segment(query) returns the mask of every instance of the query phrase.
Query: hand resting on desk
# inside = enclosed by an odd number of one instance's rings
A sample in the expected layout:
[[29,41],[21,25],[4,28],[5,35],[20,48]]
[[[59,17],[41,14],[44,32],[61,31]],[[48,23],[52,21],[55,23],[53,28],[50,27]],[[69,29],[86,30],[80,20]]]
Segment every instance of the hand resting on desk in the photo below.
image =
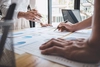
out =
[[100,56],[97,51],[97,49],[95,49],[89,45],[88,46],[87,40],[83,39],[66,40],[64,39],[59,38],[57,39],[52,39],[45,43],[41,46],[40,47],[41,52],[42,54],[51,55],[56,55],[61,56],[70,60],[81,62],[88,63],[95,63],[99,62]]

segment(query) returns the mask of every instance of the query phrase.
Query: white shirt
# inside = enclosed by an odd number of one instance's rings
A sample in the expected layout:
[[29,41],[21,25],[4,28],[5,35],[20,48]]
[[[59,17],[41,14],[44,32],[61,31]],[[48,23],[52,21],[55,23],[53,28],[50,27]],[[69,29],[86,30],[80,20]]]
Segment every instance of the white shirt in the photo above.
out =
[[17,4],[16,9],[14,15],[14,19],[17,19],[17,16],[19,11],[24,12],[28,11],[27,10],[27,7],[29,4],[32,9],[35,8],[35,0],[0,0],[0,7],[4,16],[5,16],[8,8],[11,3],[16,3]]
[[9,0],[0,0],[0,10],[2,11],[2,15],[5,16],[8,8],[9,8],[10,2]]

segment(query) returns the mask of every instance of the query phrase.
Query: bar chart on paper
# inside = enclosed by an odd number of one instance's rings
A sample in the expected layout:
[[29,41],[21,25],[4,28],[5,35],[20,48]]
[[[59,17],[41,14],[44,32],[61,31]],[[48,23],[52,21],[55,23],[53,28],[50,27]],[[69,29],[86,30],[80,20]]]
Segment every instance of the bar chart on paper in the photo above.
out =
[[[15,38],[14,41],[14,45],[15,49],[18,49],[24,52],[26,52],[37,56],[45,59],[48,60],[61,64],[66,66],[75,67],[98,67],[98,64],[91,64],[81,63],[69,60],[58,56],[44,55],[41,54],[39,48],[44,42],[46,42],[52,38],[61,38],[67,34],[71,33],[69,32],[64,32],[54,31],[55,28],[37,28],[35,29],[36,28],[29,30],[28,29],[24,31],[31,33],[29,34],[27,34],[23,36]],[[70,36],[69,39],[73,39],[75,34],[74,33],[72,37],[69,35]],[[65,37],[66,39],[69,37]],[[80,32],[79,34],[81,35]]]

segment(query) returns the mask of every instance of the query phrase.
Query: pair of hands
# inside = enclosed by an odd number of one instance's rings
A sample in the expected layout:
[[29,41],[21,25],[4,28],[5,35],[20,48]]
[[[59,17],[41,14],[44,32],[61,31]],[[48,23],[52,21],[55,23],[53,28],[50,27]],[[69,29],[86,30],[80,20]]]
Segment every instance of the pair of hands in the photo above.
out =
[[25,12],[20,12],[19,14],[19,18],[22,17],[28,20],[33,21],[39,21],[39,22],[41,26],[42,27],[53,26],[50,24],[43,24],[40,20],[42,17],[40,13],[35,9],[31,9],[33,10]]
[[[68,59],[75,61],[87,63],[95,63],[99,62],[100,59],[99,56],[100,55],[97,51],[97,49],[95,49],[92,47],[91,46],[87,41],[89,40],[83,39],[79,39],[81,38],[77,39],[68,40],[62,39],[61,38],[55,39],[54,38],[50,40],[40,46],[40,49],[42,54],[51,55],[56,55],[61,56]],[[75,24],[74,24],[67,22],[69,23],[63,23],[63,22],[59,24],[57,28],[57,29],[61,31],[61,32],[65,30],[67,31],[74,32],[75,30]]]
[[47,55],[57,55],[71,60],[80,62],[89,63],[95,63],[99,62],[100,59],[98,54],[93,47],[89,46],[89,43],[88,45],[87,40],[83,39],[66,40],[64,39],[59,38],[57,39],[52,39],[45,43],[40,46],[41,53]]
[[31,21],[38,20],[43,17],[41,15],[40,12],[39,14],[37,10],[33,9],[30,11],[24,12],[24,18]]

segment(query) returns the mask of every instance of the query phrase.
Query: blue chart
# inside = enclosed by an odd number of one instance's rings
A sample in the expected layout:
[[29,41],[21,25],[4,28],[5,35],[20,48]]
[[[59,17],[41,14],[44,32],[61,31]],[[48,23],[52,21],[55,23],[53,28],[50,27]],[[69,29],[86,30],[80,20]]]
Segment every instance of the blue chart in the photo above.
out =
[[16,42],[18,43],[14,44],[15,46],[20,45],[22,45],[26,43],[25,41],[20,41],[22,42]]
[[32,36],[25,36],[22,38],[32,38]]
[[13,35],[19,35],[24,33],[16,33]]

